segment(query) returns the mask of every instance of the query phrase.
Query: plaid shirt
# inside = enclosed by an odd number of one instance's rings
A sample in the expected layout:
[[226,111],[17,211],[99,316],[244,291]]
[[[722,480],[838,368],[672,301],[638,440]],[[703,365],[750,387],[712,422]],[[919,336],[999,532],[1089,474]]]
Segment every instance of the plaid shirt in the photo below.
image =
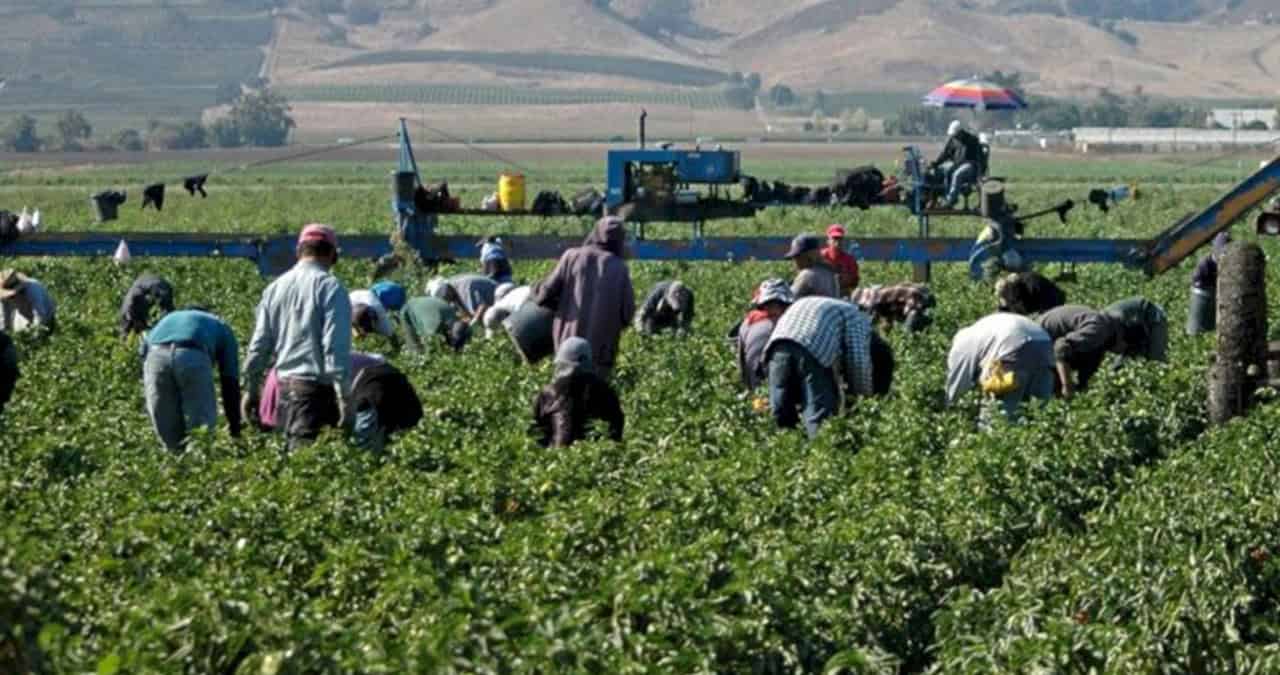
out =
[[928,287],[918,284],[905,283],[891,286],[876,286],[859,288],[853,294],[851,300],[866,312],[895,320],[904,320],[910,312],[922,311],[935,305],[935,301]]
[[843,301],[821,297],[801,298],[790,306],[778,321],[765,352],[770,353],[777,342],[787,340],[803,346],[823,367],[834,368],[838,359],[843,359],[842,370],[848,389],[855,394],[869,395],[873,394],[871,368],[870,345],[871,322],[855,305]]

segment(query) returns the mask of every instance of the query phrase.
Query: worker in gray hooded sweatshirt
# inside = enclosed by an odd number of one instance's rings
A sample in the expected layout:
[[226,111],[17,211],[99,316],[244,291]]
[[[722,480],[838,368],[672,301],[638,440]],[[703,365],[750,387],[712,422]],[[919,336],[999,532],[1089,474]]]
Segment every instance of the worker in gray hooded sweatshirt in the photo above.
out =
[[621,335],[635,315],[635,298],[629,270],[624,258],[626,234],[624,222],[614,215],[601,218],[581,246],[570,249],[563,254],[554,270],[538,284],[533,293],[532,301],[554,313],[553,340],[557,351],[568,338],[579,337],[586,339],[592,347],[592,358],[596,372],[607,379],[616,362]]

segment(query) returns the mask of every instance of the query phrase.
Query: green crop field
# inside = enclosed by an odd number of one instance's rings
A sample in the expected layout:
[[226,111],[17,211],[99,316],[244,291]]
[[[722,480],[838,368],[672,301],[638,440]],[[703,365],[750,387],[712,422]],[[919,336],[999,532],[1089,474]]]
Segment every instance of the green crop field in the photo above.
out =
[[[1086,395],[1034,409],[1025,424],[985,433],[975,429],[976,397],[954,410],[942,406],[946,353],[954,331],[995,309],[990,284],[971,282],[958,264],[935,267],[938,319],[925,334],[888,333],[899,367],[891,396],[857,402],[813,441],[778,431],[739,396],[732,350],[723,337],[763,278],[791,274],[786,262],[630,263],[638,293],[660,279],[679,277],[699,294],[694,332],[689,338],[624,336],[615,378],[628,420],[623,443],[591,441],[558,451],[540,449],[526,433],[532,400],[551,367],[523,367],[506,341],[478,339],[461,354],[394,355],[380,338],[357,347],[390,355],[419,389],[427,417],[380,455],[352,449],[336,436],[284,458],[281,438],[250,431],[237,443],[221,428],[176,457],[164,453],[147,425],[136,348],[113,335],[120,298],[134,276],[148,270],[173,281],[180,304],[203,303],[228,319],[244,345],[264,281],[248,262],[136,259],[124,269],[103,260],[5,259],[45,282],[60,303],[60,331],[47,338],[18,336],[24,374],[0,429],[0,671],[251,673],[376,672],[1277,672],[1280,494],[1273,479],[1280,453],[1274,404],[1221,429],[1207,429],[1202,401],[1213,338],[1183,336],[1189,263],[1153,280],[1115,266],[1081,266],[1069,300],[1096,306],[1138,293],[1164,305],[1173,324],[1169,364],[1136,363],[1103,371]],[[138,185],[199,170],[194,164],[13,172],[0,176],[0,206],[42,205],[49,230],[105,229],[288,232],[311,220],[331,222],[344,234],[388,229],[386,164],[286,164],[212,179],[207,201],[173,190],[162,214],[138,209]],[[1155,234],[1249,170],[1231,161],[1192,169],[1157,163],[1009,160],[995,170],[1013,177],[1010,197],[1030,208],[1122,180],[1144,186],[1143,196],[1104,215],[1082,204],[1068,224],[1035,220],[1028,236],[1132,237]],[[913,234],[915,225],[902,210],[820,212],[793,209],[708,227],[708,233],[795,234],[843,219],[856,234]],[[601,181],[599,165],[548,162],[530,166],[530,188],[571,191]],[[588,223],[572,218],[506,223],[445,217],[446,231],[583,232]],[[496,163],[434,163],[470,204],[495,187]],[[827,180],[834,164],[760,158],[745,170],[798,184]],[[89,226],[87,195],[110,184],[132,189],[120,222]],[[864,263],[864,283],[898,282],[910,274],[906,265]],[[370,263],[344,259],[337,271],[351,289],[369,284]],[[536,281],[552,262],[519,261],[516,276]],[[941,233],[973,235],[975,220],[938,221]],[[417,291],[431,273],[409,268],[393,277]]]

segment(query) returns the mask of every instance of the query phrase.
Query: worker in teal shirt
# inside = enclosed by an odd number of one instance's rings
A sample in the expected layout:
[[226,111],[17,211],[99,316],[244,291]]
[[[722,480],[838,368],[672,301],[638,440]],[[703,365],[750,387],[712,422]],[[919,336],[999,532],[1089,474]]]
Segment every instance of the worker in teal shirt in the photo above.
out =
[[214,394],[213,367],[217,365],[223,404],[231,435],[238,438],[241,429],[240,392],[238,377],[238,343],[230,327],[218,317],[200,308],[190,308],[170,313],[160,320],[145,337],[141,345],[146,406],[156,433],[170,451],[180,450],[190,430],[199,427],[214,428],[217,418],[217,406]]

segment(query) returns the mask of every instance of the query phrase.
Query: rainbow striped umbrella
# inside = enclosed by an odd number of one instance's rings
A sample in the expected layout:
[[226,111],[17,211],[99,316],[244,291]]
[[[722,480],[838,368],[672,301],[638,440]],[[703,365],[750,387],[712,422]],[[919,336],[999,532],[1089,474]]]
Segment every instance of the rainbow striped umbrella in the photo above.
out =
[[975,76],[949,82],[931,91],[923,100],[924,105],[936,107],[959,107],[980,110],[1011,110],[1027,108],[1027,104],[1016,92]]

